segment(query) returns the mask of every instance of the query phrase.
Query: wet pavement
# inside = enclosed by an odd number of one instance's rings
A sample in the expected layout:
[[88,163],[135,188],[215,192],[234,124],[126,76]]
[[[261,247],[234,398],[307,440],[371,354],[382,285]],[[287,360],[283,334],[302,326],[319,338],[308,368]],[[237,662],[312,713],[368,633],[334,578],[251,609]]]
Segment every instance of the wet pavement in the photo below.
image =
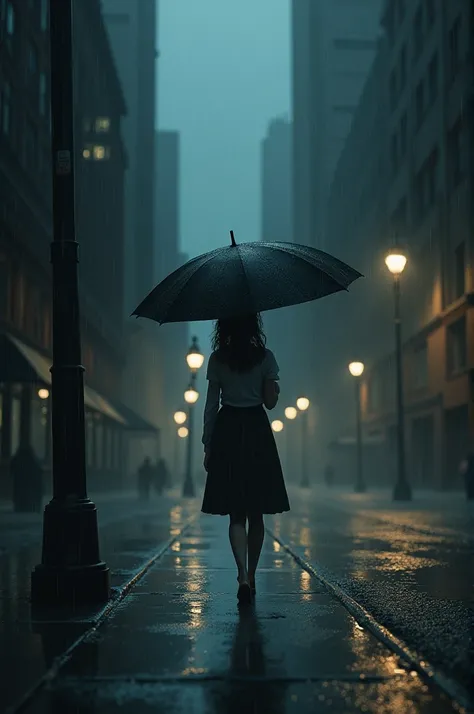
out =
[[[0,556],[0,712],[24,711],[30,714],[154,713],[227,714],[250,712],[254,714],[286,714],[312,712],[443,713],[457,710],[434,682],[427,683],[414,665],[391,649],[361,617],[354,617],[330,589],[331,582],[340,587],[416,651],[429,656],[467,691],[472,671],[472,572],[473,558],[470,503],[462,513],[457,503],[450,509],[424,504],[392,505],[381,496],[358,499],[346,494],[293,491],[291,513],[267,518],[267,526],[283,544],[266,535],[254,606],[238,608],[236,600],[236,573],[228,542],[226,519],[199,514],[200,500],[182,501],[173,497],[141,507],[135,501],[102,505],[99,511],[102,555],[111,569],[115,597],[104,611],[32,613],[28,599],[30,573],[40,554],[40,544],[31,542]],[[308,565],[307,570],[281,545],[285,544]]]

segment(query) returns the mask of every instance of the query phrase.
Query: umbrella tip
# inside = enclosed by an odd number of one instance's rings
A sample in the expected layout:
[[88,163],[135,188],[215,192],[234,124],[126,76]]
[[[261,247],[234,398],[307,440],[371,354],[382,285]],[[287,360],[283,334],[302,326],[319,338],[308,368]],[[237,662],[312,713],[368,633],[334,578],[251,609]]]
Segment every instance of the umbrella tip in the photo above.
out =
[[230,230],[231,244],[234,248],[236,245],[236,244],[234,236],[234,231],[232,230]]

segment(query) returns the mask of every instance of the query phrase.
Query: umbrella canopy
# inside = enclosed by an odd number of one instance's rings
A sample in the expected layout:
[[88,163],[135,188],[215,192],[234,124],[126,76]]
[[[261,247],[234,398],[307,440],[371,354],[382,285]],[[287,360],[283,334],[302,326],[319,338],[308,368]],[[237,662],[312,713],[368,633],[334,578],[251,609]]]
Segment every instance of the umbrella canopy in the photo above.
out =
[[236,244],[231,231],[232,245],[212,251],[194,258],[168,276],[149,293],[132,314],[138,317],[145,317],[163,323],[212,320],[240,315],[257,313],[312,301],[333,293],[347,289],[362,274],[325,252],[304,245],[282,242],[259,242]]

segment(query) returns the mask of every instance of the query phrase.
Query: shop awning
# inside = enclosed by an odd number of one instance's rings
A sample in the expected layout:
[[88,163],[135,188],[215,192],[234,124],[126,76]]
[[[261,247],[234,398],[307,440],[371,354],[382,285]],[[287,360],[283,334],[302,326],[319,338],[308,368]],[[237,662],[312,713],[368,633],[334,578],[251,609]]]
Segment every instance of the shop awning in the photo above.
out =
[[[19,383],[41,383],[47,386],[51,386],[51,376],[50,369],[52,362],[37,351],[11,335],[5,333],[0,335],[0,382]],[[89,387],[84,385],[84,402],[86,407],[100,413],[126,427],[128,421],[105,398]]]
[[126,429],[130,431],[141,433],[159,433],[159,428],[144,419],[131,409],[117,400],[113,400],[113,404],[117,411],[124,416],[127,423]]

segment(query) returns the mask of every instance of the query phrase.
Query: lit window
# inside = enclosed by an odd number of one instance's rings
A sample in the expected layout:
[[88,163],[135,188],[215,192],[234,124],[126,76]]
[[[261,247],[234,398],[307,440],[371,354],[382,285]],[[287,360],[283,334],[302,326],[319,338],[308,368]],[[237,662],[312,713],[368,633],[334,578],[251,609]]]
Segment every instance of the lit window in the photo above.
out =
[[105,159],[106,151],[105,153],[105,148],[104,146],[96,145],[93,149],[93,153],[95,161],[96,160],[101,160]]
[[83,158],[86,159],[90,159],[91,157],[91,153],[90,149],[86,148],[84,149],[83,150]]
[[110,127],[110,119],[107,117],[98,117],[95,122],[95,129],[97,133],[106,133],[109,131]]

